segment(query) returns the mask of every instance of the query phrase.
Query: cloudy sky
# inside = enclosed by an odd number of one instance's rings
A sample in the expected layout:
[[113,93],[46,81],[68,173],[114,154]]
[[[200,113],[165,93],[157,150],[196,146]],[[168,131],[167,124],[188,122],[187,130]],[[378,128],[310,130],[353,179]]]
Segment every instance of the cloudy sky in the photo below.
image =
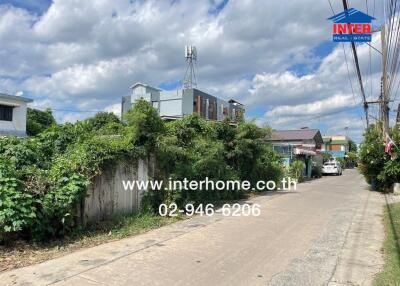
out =
[[[256,119],[259,124],[268,124],[275,128],[297,128],[305,126],[320,128],[323,134],[346,134],[360,141],[365,122],[360,102],[361,97],[349,44],[342,45],[332,43],[331,23],[326,19],[333,15],[328,0],[295,0],[291,1],[257,0],[179,0],[140,1],[130,0],[0,0],[0,91],[12,94],[22,91],[24,95],[33,98],[36,108],[52,107],[59,122],[74,121],[93,115],[96,111],[105,110],[119,112],[121,97],[129,94],[129,85],[139,81],[166,89],[178,88],[184,75],[185,65],[183,49],[186,44],[196,45],[198,52],[197,74],[199,88],[223,98],[233,98],[245,103],[247,110],[246,117]],[[379,93],[381,70],[380,56],[366,45],[357,45],[367,98],[376,99]],[[374,15],[378,20],[373,24],[379,27],[379,19],[383,19],[382,1],[349,0],[349,6]],[[331,0],[334,12],[343,11],[342,0]],[[373,38],[372,44],[380,49],[380,40],[378,32]],[[345,57],[347,57],[352,86],[349,81]],[[377,108],[371,107],[372,116],[377,116]]]

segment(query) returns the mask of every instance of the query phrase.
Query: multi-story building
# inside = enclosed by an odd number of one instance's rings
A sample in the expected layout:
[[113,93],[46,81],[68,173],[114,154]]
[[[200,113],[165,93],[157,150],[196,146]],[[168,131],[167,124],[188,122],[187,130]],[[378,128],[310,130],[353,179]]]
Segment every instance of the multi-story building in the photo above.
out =
[[29,103],[33,101],[31,99],[20,96],[9,95],[0,93],[0,136],[6,136],[10,135],[19,136],[26,136],[27,107],[28,102]]
[[323,136],[323,143],[321,147],[321,152],[324,153],[328,153],[332,155],[333,157],[338,158],[344,158],[347,153],[349,152],[350,144],[350,139],[345,136],[339,135],[337,136]]
[[203,118],[211,120],[222,120],[228,117],[234,122],[240,116],[244,114],[244,106],[240,103],[234,100],[226,101],[204,92],[195,88],[166,91],[141,83],[136,83],[130,87],[131,91],[131,95],[122,98],[122,115],[129,111],[137,100],[142,98],[149,102],[159,113],[163,119],[178,119],[195,112],[201,115]]

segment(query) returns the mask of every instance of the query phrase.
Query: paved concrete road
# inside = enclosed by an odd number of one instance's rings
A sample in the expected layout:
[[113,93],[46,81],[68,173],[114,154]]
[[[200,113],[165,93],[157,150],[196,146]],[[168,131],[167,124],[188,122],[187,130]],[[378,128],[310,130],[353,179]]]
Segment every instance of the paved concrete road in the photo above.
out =
[[298,190],[273,193],[253,199],[249,202],[261,204],[261,215],[257,217],[224,217],[217,215],[211,218],[205,217],[198,217],[161,228],[133,238],[129,238],[76,252],[72,254],[37,265],[0,274],[0,285],[217,285],[369,285],[374,274],[378,272],[382,264],[380,249],[383,238],[381,221],[384,198],[376,193],[368,191],[362,177],[354,170],[348,170],[340,177],[333,176],[298,185]]

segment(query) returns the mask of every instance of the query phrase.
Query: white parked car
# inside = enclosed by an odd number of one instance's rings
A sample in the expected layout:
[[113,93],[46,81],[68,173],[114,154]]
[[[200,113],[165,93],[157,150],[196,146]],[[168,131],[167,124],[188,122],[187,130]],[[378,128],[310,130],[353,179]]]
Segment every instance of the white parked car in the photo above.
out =
[[329,174],[342,175],[342,169],[340,163],[336,161],[325,162],[322,168],[322,174],[327,175]]

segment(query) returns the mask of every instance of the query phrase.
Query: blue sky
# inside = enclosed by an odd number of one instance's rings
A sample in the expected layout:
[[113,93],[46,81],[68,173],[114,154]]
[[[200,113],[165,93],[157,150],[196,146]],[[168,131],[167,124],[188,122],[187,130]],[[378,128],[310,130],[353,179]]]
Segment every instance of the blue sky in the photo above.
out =
[[[119,113],[121,97],[129,93],[129,86],[136,82],[144,82],[167,90],[179,88],[185,72],[183,48],[186,44],[195,44],[198,50],[197,75],[200,89],[226,99],[233,98],[244,103],[247,109],[246,116],[262,124],[268,124],[277,129],[291,129],[306,126],[320,128],[323,134],[347,134],[359,142],[365,124],[361,120],[363,113],[360,102],[361,98],[349,45],[343,46],[346,53],[354,94],[352,93],[344,57],[343,47],[331,41],[331,23],[325,19],[333,14],[327,1],[302,0],[286,2],[284,9],[279,1],[238,1],[233,0],[177,1],[139,1],[121,0],[111,1],[79,0],[47,1],[0,0],[0,42],[8,43],[0,47],[0,89],[4,92],[14,93],[21,91],[27,96],[32,97],[37,108],[52,107],[59,122],[80,120],[93,114],[87,111],[106,110]],[[379,92],[380,64],[379,56],[373,51],[371,58],[371,74],[369,70],[369,46],[361,45],[357,47],[368,99],[375,98]],[[379,19],[382,13],[382,5],[368,1],[368,11]],[[353,0],[350,6],[366,12],[366,1]],[[343,10],[341,0],[331,0],[334,12]],[[379,46],[379,35],[374,35],[373,46]],[[371,114],[376,115],[374,106]]]
[[13,6],[25,9],[33,13],[42,14],[47,11],[47,10],[51,4],[52,1],[48,0],[0,0],[0,5],[2,4],[6,4],[13,5]]

